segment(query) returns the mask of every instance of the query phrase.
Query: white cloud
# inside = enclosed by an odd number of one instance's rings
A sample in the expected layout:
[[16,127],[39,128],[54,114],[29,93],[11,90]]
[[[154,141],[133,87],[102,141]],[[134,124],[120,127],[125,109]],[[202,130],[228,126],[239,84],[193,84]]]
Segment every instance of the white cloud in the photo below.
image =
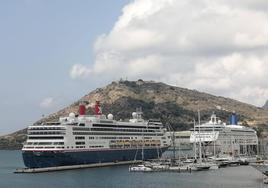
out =
[[71,69],[70,72],[70,77],[73,79],[82,78],[86,78],[90,75],[91,71],[91,69],[84,65],[78,64],[74,64]]
[[40,107],[44,108],[48,108],[53,107],[55,102],[53,97],[48,97],[44,99],[40,102]]
[[262,105],[268,98],[268,84],[267,80],[268,64],[268,58],[266,54],[268,47],[268,1],[264,0],[221,0],[217,1],[209,0],[201,0],[197,1],[191,0],[136,0],[122,8],[123,12],[109,33],[100,35],[95,43],[94,50],[96,58],[94,63],[90,68],[82,65],[75,65],[71,71],[71,78],[85,78],[89,75],[96,76],[104,76],[107,81],[114,79],[114,75],[131,79],[141,78],[146,79],[152,79],[208,92],[238,99],[256,105]]

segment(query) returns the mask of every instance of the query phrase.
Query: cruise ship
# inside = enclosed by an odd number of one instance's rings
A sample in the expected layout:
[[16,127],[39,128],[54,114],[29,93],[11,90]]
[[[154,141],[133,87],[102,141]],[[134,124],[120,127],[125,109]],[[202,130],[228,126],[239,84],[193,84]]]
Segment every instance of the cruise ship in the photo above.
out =
[[54,167],[56,166],[75,165],[95,163],[115,162],[122,161],[141,160],[142,155],[144,160],[160,157],[165,150],[171,145],[166,135],[167,130],[159,120],[150,120],[146,121],[142,119],[142,112],[132,112],[132,118],[128,121],[118,121],[114,120],[113,115],[109,114],[107,117],[102,114],[99,102],[96,102],[94,107],[95,115],[85,115],[86,109],[85,104],[80,104],[79,109],[79,116],[74,113],[70,113],[68,117],[60,117],[58,122],[49,122],[38,125],[32,125],[28,127],[28,132],[27,139],[22,149],[22,153],[25,166],[29,168]]
[[195,125],[191,130],[190,143],[197,143],[201,142],[203,147],[202,155],[228,156],[230,157],[253,156],[257,154],[258,146],[258,139],[257,134],[255,130],[251,128],[237,124],[237,115],[234,113],[231,114],[230,118],[230,124],[223,123],[217,116],[213,113],[209,121],[203,124],[199,125]]

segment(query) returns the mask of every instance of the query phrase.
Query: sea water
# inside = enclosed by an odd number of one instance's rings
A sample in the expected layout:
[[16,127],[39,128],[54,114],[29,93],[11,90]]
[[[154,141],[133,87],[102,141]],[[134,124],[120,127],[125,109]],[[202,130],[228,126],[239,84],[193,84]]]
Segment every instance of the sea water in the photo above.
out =
[[123,166],[119,166],[96,168],[64,171],[30,174],[14,174],[15,169],[18,168],[24,167],[21,154],[21,151],[0,151],[0,188],[68,188],[137,188],[206,188],[264,188],[267,186],[263,184],[262,174],[250,166],[243,166],[223,168],[217,170],[213,170],[198,172],[187,173],[167,172],[150,172],[145,173],[141,172],[129,172],[127,165]]

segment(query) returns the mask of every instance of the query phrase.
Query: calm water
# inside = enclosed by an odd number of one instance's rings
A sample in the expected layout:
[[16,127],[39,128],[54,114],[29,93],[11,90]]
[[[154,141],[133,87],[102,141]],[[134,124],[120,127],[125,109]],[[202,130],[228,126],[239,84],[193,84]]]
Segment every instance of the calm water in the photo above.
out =
[[23,164],[20,151],[0,151],[0,188],[57,188],[61,187],[68,188],[107,188],[132,188],[136,187],[143,188],[171,188],[175,187],[186,188],[263,188],[265,187],[262,182],[262,174],[249,166],[232,167],[202,172],[186,173],[173,173],[169,172],[149,173],[132,173],[128,172],[128,166],[109,167],[92,169],[87,169],[45,173],[33,174],[15,174],[13,173],[16,168],[23,167]]

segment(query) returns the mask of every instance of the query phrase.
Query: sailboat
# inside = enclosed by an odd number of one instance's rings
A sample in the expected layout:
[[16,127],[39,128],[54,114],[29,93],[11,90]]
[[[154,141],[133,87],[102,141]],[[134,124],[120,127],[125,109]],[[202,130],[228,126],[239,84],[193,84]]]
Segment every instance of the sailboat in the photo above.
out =
[[[198,121],[199,127],[198,131],[199,137],[198,141],[199,145],[199,160],[197,160],[196,155],[196,140],[194,140],[195,160],[195,162],[194,163],[190,165],[193,171],[194,170],[199,171],[213,169],[217,169],[217,165],[213,163],[211,163],[203,162],[202,157],[202,146],[200,132],[200,112],[198,108]],[[194,122],[194,131],[195,129],[195,120]]]
[[[142,134],[142,147],[141,154],[143,163],[142,164],[134,165],[130,166],[129,169],[130,172],[150,172],[154,170],[152,168],[145,165],[144,160],[144,139]],[[135,155],[135,159],[136,161],[136,157]],[[137,151],[138,153],[138,148]]]
[[141,164],[134,166],[130,166],[129,169],[130,172],[149,172],[153,171],[153,169],[144,165],[145,164]]

